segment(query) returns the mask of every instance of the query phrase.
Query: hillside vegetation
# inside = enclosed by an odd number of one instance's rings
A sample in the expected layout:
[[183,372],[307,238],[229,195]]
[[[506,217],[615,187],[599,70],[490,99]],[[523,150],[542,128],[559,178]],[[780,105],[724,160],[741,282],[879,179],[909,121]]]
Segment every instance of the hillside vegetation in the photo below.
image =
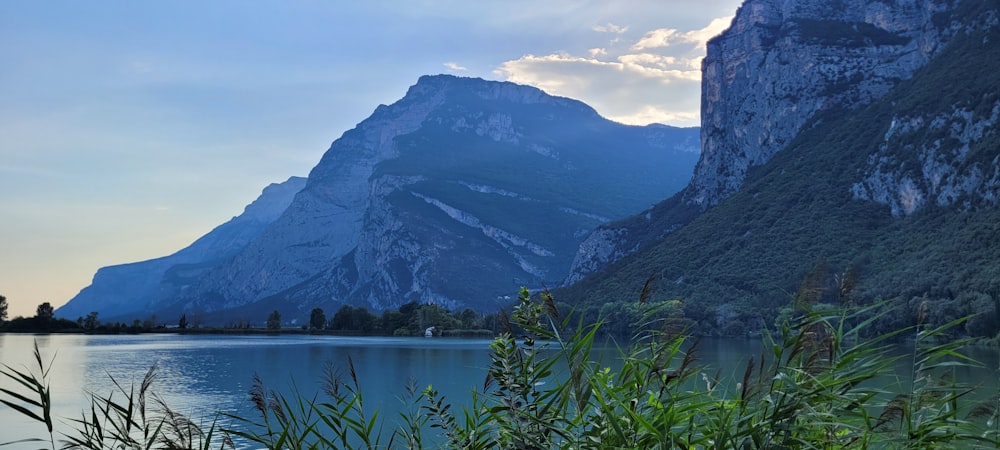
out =
[[[1000,99],[1000,35],[994,31],[956,38],[936,59],[880,100],[859,110],[821,112],[787,148],[779,153],[767,164],[752,170],[741,191],[698,216],[681,204],[679,194],[653,209],[662,219],[644,232],[650,235],[665,233],[673,223],[688,223],[660,240],[579,283],[556,292],[558,298],[593,316],[616,308],[607,304],[634,299],[644,287],[660,300],[681,300],[685,316],[696,332],[741,335],[772,327],[778,317],[787,313],[796,295],[807,295],[826,303],[867,303],[889,298],[886,308],[900,308],[872,325],[873,334],[915,323],[915,306],[928,299],[930,321],[941,324],[967,314],[980,313],[954,333],[992,337],[998,332],[997,302],[1000,298],[1000,210],[987,199],[958,197],[951,205],[940,206],[930,201],[911,215],[894,217],[886,205],[852,198],[851,184],[858,181],[870,156],[883,141],[894,117],[945,114],[960,108],[973,111],[979,119],[988,118]],[[999,163],[1000,139],[992,125],[970,146],[964,165],[979,164],[990,175]],[[889,147],[890,157],[902,162],[902,170],[919,171],[915,145]],[[930,132],[914,134],[915,139],[930,142],[941,137]]]

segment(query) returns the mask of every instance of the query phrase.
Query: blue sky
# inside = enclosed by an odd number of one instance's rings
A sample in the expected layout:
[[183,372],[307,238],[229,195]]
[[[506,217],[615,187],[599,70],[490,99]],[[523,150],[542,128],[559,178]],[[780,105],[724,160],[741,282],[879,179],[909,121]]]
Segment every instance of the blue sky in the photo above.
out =
[[396,102],[421,75],[445,73],[530,84],[554,94],[580,99],[615,121],[639,124],[657,122],[683,126],[698,125],[700,60],[705,40],[725,29],[741,0],[566,1],[385,1],[351,2],[301,0],[140,2],[115,0],[96,2],[11,0],[0,2],[0,293],[8,298],[10,316],[30,316],[42,301],[59,307],[89,283],[97,268],[169,255],[240,212],[267,184],[307,174],[333,140],[368,116],[378,104]]

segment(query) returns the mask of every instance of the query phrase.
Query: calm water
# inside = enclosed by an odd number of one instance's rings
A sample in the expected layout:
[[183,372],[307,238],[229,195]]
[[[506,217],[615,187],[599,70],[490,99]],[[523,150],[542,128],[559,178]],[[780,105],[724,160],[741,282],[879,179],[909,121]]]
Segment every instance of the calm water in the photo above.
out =
[[[111,376],[125,386],[139,383],[148,368],[156,363],[159,376],[153,388],[174,409],[195,418],[211,419],[216,411],[236,412],[246,417],[254,417],[247,396],[255,373],[261,377],[268,388],[287,392],[294,381],[300,391],[310,395],[318,391],[323,371],[331,362],[345,379],[349,378],[347,364],[349,356],[353,360],[369,407],[378,408],[383,416],[394,420],[408,381],[414,379],[421,388],[431,383],[458,408],[467,404],[471,390],[481,389],[489,362],[488,340],[406,338],[362,338],[319,336],[185,336],[172,334],[108,336],[65,335],[0,335],[0,362],[17,369],[34,368],[32,343],[37,342],[46,361],[52,361],[50,378],[57,422],[79,417],[87,403],[84,392],[106,395],[114,390]],[[709,376],[719,371],[723,378],[739,378],[749,356],[760,356],[761,342],[756,340],[705,339],[700,344],[699,363],[708,367]],[[0,404],[0,442],[45,435],[45,427]],[[965,380],[983,380],[996,393],[998,358],[996,350],[973,349],[973,356],[984,363],[986,369],[968,369],[958,375]],[[613,352],[608,350],[605,365],[613,365]],[[10,381],[1,379],[0,387],[11,387]],[[56,429],[69,431],[72,427],[63,424]]]
[[[105,395],[115,390],[111,376],[127,387],[140,382],[149,367],[156,363],[158,377],[153,389],[176,411],[192,416],[212,418],[214,411],[236,412],[254,418],[247,395],[256,372],[268,388],[288,392],[293,381],[302,392],[311,395],[320,389],[319,381],[329,363],[333,363],[344,379],[349,379],[348,358],[353,360],[368,405],[393,417],[411,377],[421,388],[430,383],[449,398],[468,399],[470,390],[482,385],[489,361],[488,340],[429,339],[421,338],[360,338],[316,336],[216,336],[144,335],[102,336],[68,335],[37,336],[0,334],[0,361],[16,369],[34,368],[32,341],[37,341],[44,360],[53,362],[50,377],[56,418],[78,418],[86,403],[85,391]],[[44,425],[26,418],[0,404],[0,442],[46,435]],[[0,386],[10,387],[10,381],[3,379]],[[70,425],[56,428],[69,431]]]

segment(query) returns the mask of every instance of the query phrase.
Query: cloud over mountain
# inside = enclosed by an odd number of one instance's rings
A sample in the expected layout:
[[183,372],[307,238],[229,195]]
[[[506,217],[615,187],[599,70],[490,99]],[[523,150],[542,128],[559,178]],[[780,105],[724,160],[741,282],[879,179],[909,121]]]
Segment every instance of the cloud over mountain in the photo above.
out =
[[707,40],[725,30],[733,17],[723,17],[714,20],[703,28],[684,31],[673,28],[661,28],[646,32],[641,38],[628,40],[624,35],[630,27],[610,23],[593,27],[593,31],[605,38],[613,36],[602,45],[590,48],[585,55],[568,52],[555,52],[544,55],[528,54],[500,65],[495,74],[510,81],[536,86],[554,94],[577,98],[588,98],[593,105],[610,119],[627,124],[669,123],[675,125],[697,125],[702,60]]

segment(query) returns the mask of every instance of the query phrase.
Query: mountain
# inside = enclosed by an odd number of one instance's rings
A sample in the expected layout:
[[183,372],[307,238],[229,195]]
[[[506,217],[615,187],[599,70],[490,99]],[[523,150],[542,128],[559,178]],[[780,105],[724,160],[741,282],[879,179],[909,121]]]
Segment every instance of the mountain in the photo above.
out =
[[[591,310],[610,301],[633,302],[648,279],[658,298],[681,299],[691,324],[704,333],[743,334],[771,326],[796,295],[824,303],[867,303],[886,298],[894,311],[871,326],[877,331],[913,324],[921,304],[936,325],[964,315],[978,313],[961,331],[976,336],[992,336],[998,332],[1000,236],[1000,140],[996,128],[1000,112],[1000,5],[994,1],[831,2],[824,0],[789,2],[749,0],[740,8],[731,28],[710,43],[704,66],[702,128],[703,152],[691,183],[681,192],[638,216],[601,227],[589,237],[577,258],[574,280],[583,280],[559,293]],[[787,89],[812,79],[809,89]]]
[[[277,218],[224,259],[171,281],[166,295],[132,300],[150,312],[171,316],[193,311],[208,321],[261,320],[276,308],[287,318],[306,318],[314,306],[334,311],[342,304],[351,304],[377,311],[415,301],[448,307],[495,311],[521,286],[559,285],[582,239],[600,224],[635,214],[686,185],[698,156],[698,129],[658,125],[628,126],[608,121],[580,101],[551,96],[533,87],[442,75],[421,77],[397,103],[378,106],[371,116],[336,140],[309,174],[307,182]],[[157,286],[160,274],[136,275]]]
[[854,108],[874,102],[929,61],[976,14],[968,10],[979,3],[947,0],[885,1],[843,0],[819,1],[747,0],[738,10],[730,27],[709,42],[702,69],[702,154],[689,185],[678,198],[669,199],[640,217],[602,227],[589,237],[576,258],[567,282],[574,282],[637,249],[659,239],[709,207],[740,190],[750,169],[764,164],[792,141],[809,121],[822,111]]
[[188,281],[234,255],[256,238],[285,211],[297,192],[305,186],[306,178],[292,177],[282,183],[270,185],[264,189],[260,196],[245,208],[242,214],[219,226],[187,247],[171,255],[146,261],[107,267],[99,269],[91,284],[55,312],[60,317],[73,318],[85,316],[91,312],[100,312],[104,318],[123,317],[129,319],[140,317],[144,318],[162,302],[171,299],[179,294]]

